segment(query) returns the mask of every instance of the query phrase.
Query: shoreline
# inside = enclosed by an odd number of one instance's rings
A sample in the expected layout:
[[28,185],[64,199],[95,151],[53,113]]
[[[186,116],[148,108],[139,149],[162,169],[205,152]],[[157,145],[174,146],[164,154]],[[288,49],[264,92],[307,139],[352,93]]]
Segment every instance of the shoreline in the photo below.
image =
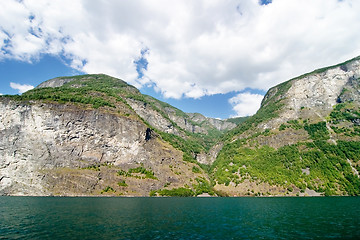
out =
[[121,196],[99,195],[55,195],[57,196],[51,195],[0,195],[0,197],[26,197],[47,198],[200,198],[198,199],[207,198],[317,198],[348,197],[359,197],[357,196],[342,195],[324,196],[323,195],[317,196],[264,196],[200,196],[202,197],[196,196],[189,197],[169,196]]

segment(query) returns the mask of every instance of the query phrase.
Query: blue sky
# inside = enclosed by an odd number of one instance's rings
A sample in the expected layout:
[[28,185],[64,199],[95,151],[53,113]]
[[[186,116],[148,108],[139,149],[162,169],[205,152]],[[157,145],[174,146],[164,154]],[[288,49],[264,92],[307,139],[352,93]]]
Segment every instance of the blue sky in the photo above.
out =
[[66,65],[60,58],[52,56],[43,56],[40,60],[33,63],[26,62],[15,60],[4,60],[0,62],[0,92],[3,94],[20,94],[18,89],[11,88],[10,84],[11,82],[16,83],[22,85],[26,85],[37,86],[42,82],[49,79],[60,76],[69,76],[82,74],[82,72],[71,68]]
[[126,1],[46,0],[42,1],[30,0],[1,0],[0,5],[0,94],[17,94],[54,77],[82,74],[104,73],[124,80],[140,89],[144,93],[165,101],[187,112],[199,112],[209,117],[226,118],[233,116],[244,116],[254,114],[258,109],[263,96],[269,88],[291,78],[318,68],[338,63],[360,55],[360,41],[353,41],[360,38],[360,26],[353,23],[360,22],[360,1],[348,0],[302,0],[237,0],[189,1],[181,0],[174,2],[159,0],[142,0]]

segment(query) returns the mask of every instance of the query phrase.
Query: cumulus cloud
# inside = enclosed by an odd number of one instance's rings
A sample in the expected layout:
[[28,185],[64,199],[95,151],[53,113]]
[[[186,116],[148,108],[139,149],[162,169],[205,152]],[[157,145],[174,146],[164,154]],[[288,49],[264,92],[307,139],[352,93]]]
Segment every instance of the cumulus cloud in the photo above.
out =
[[35,87],[30,85],[24,84],[20,84],[11,82],[10,85],[10,87],[16,90],[19,90],[17,91],[21,94],[34,88]]
[[233,109],[236,113],[237,114],[231,117],[239,117],[250,116],[256,113],[259,108],[260,108],[261,102],[264,96],[259,94],[253,94],[249,92],[245,92],[237,95],[236,96],[229,99],[229,103],[232,105]]
[[[314,69],[343,61],[360,54],[360,27],[357,23],[360,22],[360,0],[301,0],[276,0],[272,1],[244,0],[202,0],[196,1],[136,0],[132,1],[100,0],[89,1],[83,0],[22,0],[0,0],[0,59],[18,59],[30,62],[39,58],[44,54],[61,55],[69,60],[71,67],[89,73],[104,73],[121,78],[138,87],[150,85],[166,97],[175,98],[189,97],[196,98],[206,95],[236,91],[242,91],[247,88],[266,90],[270,87],[291,78]],[[146,60],[147,65],[138,79],[137,63],[140,58]]]

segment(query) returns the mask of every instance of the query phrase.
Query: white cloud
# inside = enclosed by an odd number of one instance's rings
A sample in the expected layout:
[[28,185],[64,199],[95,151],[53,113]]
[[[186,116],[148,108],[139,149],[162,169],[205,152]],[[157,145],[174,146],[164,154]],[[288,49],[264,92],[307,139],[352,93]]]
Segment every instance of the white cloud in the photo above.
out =
[[10,87],[16,90],[19,90],[17,91],[21,94],[34,88],[34,86],[29,85],[25,84],[21,84],[10,82]]
[[237,114],[232,117],[237,117],[250,116],[256,113],[259,108],[260,108],[261,102],[264,96],[259,94],[253,94],[249,92],[244,92],[246,93],[241,93],[229,99],[229,103],[232,105],[233,109],[236,113]]
[[[147,84],[151,84],[166,97],[177,98],[185,97],[198,98],[204,95],[241,91],[247,88],[266,90],[270,87],[291,78],[314,69],[343,61],[360,54],[360,27],[360,6],[360,1],[354,0],[301,0],[276,0],[265,6],[258,5],[258,0],[202,0],[196,1],[136,0],[132,1],[100,0],[89,1],[83,0],[25,0],[21,1],[9,0],[0,0],[0,60],[10,58],[31,61],[38,58],[43,54],[59,54],[68,58],[72,67],[88,73],[104,73],[121,78],[138,87]],[[145,57],[148,63],[147,70],[143,71],[144,77],[139,80],[134,61],[140,58],[143,49],[149,49]]]

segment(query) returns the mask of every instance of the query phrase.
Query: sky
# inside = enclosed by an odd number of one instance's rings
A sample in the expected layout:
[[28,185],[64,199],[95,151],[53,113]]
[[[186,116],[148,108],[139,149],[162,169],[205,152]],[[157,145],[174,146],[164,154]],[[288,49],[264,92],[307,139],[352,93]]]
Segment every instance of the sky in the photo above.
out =
[[253,115],[257,110],[264,95],[269,88],[294,77],[319,68],[339,63],[360,55],[360,2],[356,0],[197,0],[121,0],[0,0],[0,94],[21,94],[44,81],[55,77],[85,74],[103,73],[122,79],[138,88],[144,93],[169,103],[186,112],[199,112],[209,117],[222,118]]

